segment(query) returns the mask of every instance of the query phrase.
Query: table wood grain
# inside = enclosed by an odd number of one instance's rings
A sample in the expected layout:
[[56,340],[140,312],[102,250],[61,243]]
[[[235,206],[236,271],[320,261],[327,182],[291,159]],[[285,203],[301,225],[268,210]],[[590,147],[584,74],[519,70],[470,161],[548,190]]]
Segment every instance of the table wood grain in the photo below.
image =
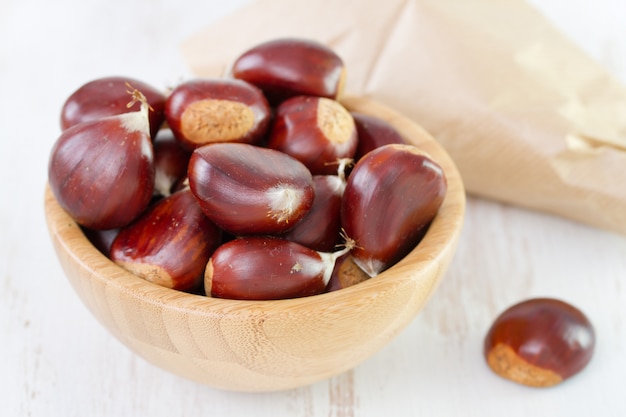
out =
[[[190,76],[179,52],[180,43],[216,19],[249,2],[155,0],[90,2],[4,0],[0,6],[0,176],[2,194],[0,204],[0,408],[2,416],[269,416],[273,417],[432,416],[626,416],[623,376],[626,371],[626,236],[596,229],[555,217],[473,197],[469,197],[465,227],[452,267],[426,308],[392,343],[360,366],[329,380],[295,390],[266,394],[248,394],[220,391],[175,377],[134,356],[95,321],[73,292],[62,273],[47,236],[43,213],[43,197],[49,151],[59,132],[59,108],[70,91],[96,77],[119,74],[136,77],[156,85],[172,85]],[[495,315],[513,303],[532,296],[556,296],[580,307],[595,324],[598,338],[594,359],[581,374],[554,389],[538,390],[509,383],[491,373],[482,359],[482,339]],[[532,0],[534,4],[579,45],[626,83],[626,4],[621,0],[570,1],[560,0]]]

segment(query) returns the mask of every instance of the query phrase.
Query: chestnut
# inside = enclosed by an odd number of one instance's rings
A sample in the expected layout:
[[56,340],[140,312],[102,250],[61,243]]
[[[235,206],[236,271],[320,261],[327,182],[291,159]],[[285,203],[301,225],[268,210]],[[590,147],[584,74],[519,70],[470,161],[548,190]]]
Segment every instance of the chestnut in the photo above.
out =
[[206,294],[213,297],[246,300],[269,300],[304,297],[322,293],[328,284],[337,258],[350,251],[349,245],[339,251],[330,253],[318,252],[297,243],[270,236],[253,236],[237,238],[220,246],[214,253],[206,267],[204,280]]
[[341,222],[340,218],[341,200],[345,186],[345,181],[337,175],[317,175],[313,177],[314,192],[315,196],[311,208],[299,223],[282,235],[285,239],[296,242],[318,251],[332,251],[341,242]]
[[353,118],[356,126],[358,138],[358,144],[354,158],[356,160],[358,160],[371,151],[381,146],[389,144],[406,144],[407,142],[400,133],[391,124],[384,120],[374,116],[356,112],[350,112]]
[[203,213],[188,187],[154,203],[140,218],[120,231],[111,244],[110,255],[111,260],[138,276],[156,284],[181,291],[197,291],[202,284],[205,266],[213,252],[221,243],[222,233]]
[[280,234],[295,226],[310,211],[314,198],[314,189],[312,176],[306,167],[297,160],[281,152],[252,145],[239,143],[221,143],[199,147],[193,153],[189,161],[188,178],[190,187],[205,214],[217,225],[232,235],[267,234]]
[[358,161],[349,175],[342,199],[341,222],[346,235],[355,240],[356,244],[351,253],[355,263],[372,277],[396,263],[413,249],[421,239],[428,226],[437,213],[445,197],[447,189],[446,177],[441,167],[425,153],[413,145],[388,144],[371,151]]
[[331,175],[337,173],[340,160],[353,158],[356,150],[358,139],[354,120],[348,111],[338,102],[328,98],[305,96],[298,96],[286,100],[278,106],[267,143],[267,147],[289,154],[303,163],[310,170],[313,175]]
[[343,91],[346,71],[342,59],[330,48],[313,40],[293,38],[281,38],[259,44],[240,55],[231,66],[230,73],[232,77],[250,82],[263,90],[270,103],[275,105],[293,96],[302,95],[319,96],[333,99],[337,99]]
[[568,303],[554,298],[534,298],[513,305],[498,316],[490,328],[484,340],[484,354],[489,367],[497,374],[505,378],[521,384],[536,387],[549,387],[560,383],[581,371],[591,359],[595,345],[595,332],[588,318],[579,309]]
[[253,144],[258,144],[264,137],[268,128],[271,114],[269,105],[261,90],[245,81],[233,79],[195,79],[179,85],[173,90],[167,99],[165,106],[165,114],[168,125],[183,147],[190,150],[206,144],[225,142],[237,142]]
[[152,141],[149,128],[148,105],[146,97],[138,90],[134,90],[129,101],[133,104],[137,101],[141,102],[140,110],[88,121],[77,124],[63,131],[55,143],[51,152],[48,169],[48,178],[50,187],[59,203],[80,225],[97,230],[121,228],[133,221],[146,209],[152,198],[154,187],[154,159]]
[[62,130],[83,122],[100,119],[109,116],[136,111],[140,108],[138,103],[128,107],[129,97],[128,93],[129,87],[140,91],[146,98],[151,109],[149,116],[151,137],[155,137],[165,118],[164,112],[166,97],[162,92],[150,85],[134,78],[118,76],[112,76],[93,80],[81,86],[68,97],[62,107],[61,114],[61,126]]

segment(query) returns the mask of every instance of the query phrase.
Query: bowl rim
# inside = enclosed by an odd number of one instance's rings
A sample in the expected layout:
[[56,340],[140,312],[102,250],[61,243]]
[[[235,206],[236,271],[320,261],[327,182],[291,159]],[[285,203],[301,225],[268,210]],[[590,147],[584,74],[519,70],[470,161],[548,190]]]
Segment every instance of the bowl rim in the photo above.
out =
[[[465,192],[460,174],[453,161],[441,145],[418,124],[384,105],[368,98],[358,97],[344,97],[340,101],[348,110],[378,117],[391,123],[411,143],[426,151],[445,171],[448,186],[445,198],[437,215],[419,244],[398,263],[376,276],[358,284],[339,290],[306,297],[275,300],[238,300],[214,298],[199,294],[186,293],[157,285],[134,275],[113,262],[92,245],[76,222],[60,207],[47,183],[45,187],[45,214],[50,236],[54,241],[55,247],[60,248],[83,270],[87,272],[88,279],[99,281],[108,288],[119,290],[150,304],[184,311],[189,314],[244,314],[267,314],[273,311],[300,310],[311,311],[318,304],[334,304],[338,306],[358,296],[369,296],[394,289],[406,282],[414,279],[423,269],[438,268],[443,258],[455,250],[463,224],[466,201]],[[439,273],[431,284],[430,295],[440,280]]]

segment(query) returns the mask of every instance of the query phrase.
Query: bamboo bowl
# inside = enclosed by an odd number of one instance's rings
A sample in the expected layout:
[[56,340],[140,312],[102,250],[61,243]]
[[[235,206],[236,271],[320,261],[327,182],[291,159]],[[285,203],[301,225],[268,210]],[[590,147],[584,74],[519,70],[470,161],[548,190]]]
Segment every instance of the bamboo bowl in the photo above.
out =
[[459,173],[447,154],[434,139],[412,121],[377,103],[361,98],[348,98],[342,101],[348,109],[377,116],[390,122],[411,142],[428,152],[444,169],[448,183],[447,195],[439,212],[420,244],[400,262],[375,278],[346,289],[305,298],[271,301],[235,301],[188,294],[158,286],[134,276],[109,260],[89,242],[79,227],[58,204],[48,187],[45,194],[45,211],[50,236],[63,270],[79,297],[101,324],[126,346],[149,362],[180,376],[220,389],[240,391],[276,391],[311,384],[351,369],[381,349],[405,328],[423,307],[442,278],[453,256],[462,227],[465,205],[465,193]]

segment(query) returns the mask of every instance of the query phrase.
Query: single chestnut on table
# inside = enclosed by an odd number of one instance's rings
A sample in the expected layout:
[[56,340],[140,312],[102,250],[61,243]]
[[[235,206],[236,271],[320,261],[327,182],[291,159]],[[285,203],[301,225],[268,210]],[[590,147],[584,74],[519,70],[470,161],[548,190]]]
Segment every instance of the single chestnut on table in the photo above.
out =
[[547,387],[556,385],[580,372],[590,362],[595,346],[595,331],[589,319],[578,309],[570,304],[560,300],[551,298],[534,298],[515,304],[503,312],[494,322],[486,335],[484,343],[484,354],[489,367],[497,374],[505,378],[524,385],[535,387]]

